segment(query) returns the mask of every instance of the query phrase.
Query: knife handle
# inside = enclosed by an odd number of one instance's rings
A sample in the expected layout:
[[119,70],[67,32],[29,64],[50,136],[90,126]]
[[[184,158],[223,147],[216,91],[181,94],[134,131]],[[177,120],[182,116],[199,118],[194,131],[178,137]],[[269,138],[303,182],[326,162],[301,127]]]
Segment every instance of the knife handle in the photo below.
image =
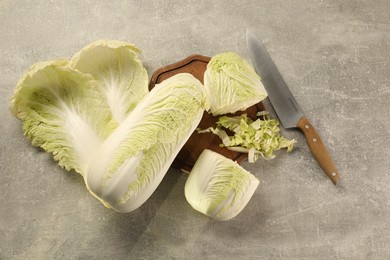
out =
[[333,183],[336,185],[339,180],[339,173],[330,155],[318,134],[311,124],[305,116],[304,116],[298,121],[297,126],[304,134],[306,138],[308,146],[311,152],[321,167]]

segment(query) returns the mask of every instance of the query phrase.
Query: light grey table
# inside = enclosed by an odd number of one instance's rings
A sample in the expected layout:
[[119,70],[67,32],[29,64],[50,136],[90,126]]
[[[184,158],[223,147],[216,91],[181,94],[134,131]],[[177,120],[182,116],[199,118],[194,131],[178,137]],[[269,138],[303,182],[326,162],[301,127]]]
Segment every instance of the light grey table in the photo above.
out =
[[[0,0],[0,114],[0,259],[390,259],[390,48],[390,4],[389,0],[367,1],[320,0],[276,1],[257,0],[245,1],[14,1]],[[86,191],[81,177],[74,173],[65,172],[54,163],[50,156],[31,146],[22,133],[20,122],[8,113],[8,104],[16,82],[30,65],[39,61],[60,58],[68,58],[84,46],[97,39],[117,39],[134,43],[143,51],[142,58],[150,76],[157,68],[175,62],[195,53],[211,56],[224,51],[233,51],[249,59],[245,41],[245,28],[250,28],[263,40],[299,103],[322,137],[341,173],[341,183],[337,186],[332,185],[310,154],[302,134],[296,131],[282,131],[286,136],[297,140],[296,150],[289,154],[281,152],[275,160],[242,164],[260,179],[260,185],[252,199],[240,215],[228,222],[214,221],[193,210],[185,199],[183,190],[187,175],[171,168],[159,188],[143,206],[130,214],[120,214],[104,207]],[[273,113],[270,104],[265,102],[268,109]]]

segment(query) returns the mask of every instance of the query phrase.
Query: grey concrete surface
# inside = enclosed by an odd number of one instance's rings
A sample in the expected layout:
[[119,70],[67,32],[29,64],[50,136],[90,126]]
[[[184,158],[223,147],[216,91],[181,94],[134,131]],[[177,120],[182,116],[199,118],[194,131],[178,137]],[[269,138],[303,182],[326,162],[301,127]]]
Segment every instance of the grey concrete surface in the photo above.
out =
[[[279,0],[221,1],[188,0],[182,1],[42,1],[0,0],[0,7],[0,141],[0,259],[390,259],[390,118],[390,0],[308,0],[286,1]],[[285,135],[298,141],[295,150],[289,154],[282,152],[273,160],[242,164],[260,179],[260,186],[246,208],[233,220],[226,222],[214,221],[193,210],[185,199],[183,189],[187,176],[174,169],[170,170],[157,190],[143,206],[130,214],[120,214],[104,207],[90,195],[79,175],[61,170],[48,154],[31,146],[22,133],[20,122],[8,113],[8,104],[16,82],[30,65],[39,61],[58,58],[68,58],[85,45],[97,39],[117,39],[134,43],[143,51],[142,58],[150,76],[159,67],[175,62],[195,53],[211,56],[224,51],[233,51],[249,59],[249,55],[245,41],[245,28],[249,28],[262,38],[299,103],[322,137],[340,170],[342,182],[334,187],[313,159],[300,132],[283,130]],[[273,113],[270,104],[266,102],[267,109]]]

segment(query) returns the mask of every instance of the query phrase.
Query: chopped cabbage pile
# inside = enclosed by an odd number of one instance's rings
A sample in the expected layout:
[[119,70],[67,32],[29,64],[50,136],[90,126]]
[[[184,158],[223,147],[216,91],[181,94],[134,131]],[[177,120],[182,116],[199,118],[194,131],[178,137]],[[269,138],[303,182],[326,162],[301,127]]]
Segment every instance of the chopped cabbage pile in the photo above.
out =
[[[248,153],[248,161],[252,163],[256,161],[261,156],[266,159],[271,159],[275,158],[274,151],[284,148],[289,152],[293,149],[293,146],[296,141],[287,139],[280,134],[279,123],[276,119],[271,119],[268,115],[268,113],[258,113],[258,116],[264,117],[264,119],[258,118],[254,121],[245,114],[238,116],[223,116],[218,119],[216,127],[212,127],[205,129],[197,129],[198,133],[202,133],[211,132],[219,136],[222,142],[221,146],[233,151],[244,153]],[[230,135],[227,133],[229,132],[233,133]]]

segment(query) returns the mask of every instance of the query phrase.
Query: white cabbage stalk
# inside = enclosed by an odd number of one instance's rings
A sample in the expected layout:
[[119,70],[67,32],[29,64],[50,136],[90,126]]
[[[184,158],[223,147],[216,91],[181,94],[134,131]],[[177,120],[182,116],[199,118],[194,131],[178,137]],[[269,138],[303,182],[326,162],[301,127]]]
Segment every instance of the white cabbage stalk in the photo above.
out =
[[253,175],[240,166],[239,164],[211,150],[205,149],[199,157],[190,173],[185,185],[185,196],[190,205],[196,210],[214,219],[224,221],[232,219],[241,212],[250,200],[259,184],[259,180]]
[[136,107],[102,145],[95,160],[90,165],[86,179],[87,185],[91,192],[107,206],[119,212],[129,212],[141,206],[151,195],[161,181],[173,161],[201,120],[204,110],[208,108],[203,86],[196,78],[189,74],[183,73],[174,76],[157,85],[153,89]]
[[71,66],[82,72],[91,74],[97,81],[110,107],[112,115],[119,124],[123,122],[129,113],[134,109],[137,104],[148,92],[148,76],[146,70],[138,56],[141,51],[134,45],[126,42],[111,40],[100,40],[90,44],[74,55],[71,61]]
[[237,111],[244,110],[253,105],[263,100],[267,97],[267,93],[257,74],[252,66],[244,59],[238,55],[232,52],[226,52],[214,56],[208,64],[204,76],[204,84],[209,94],[211,107],[210,110],[213,115],[218,115],[237,112]]
[[90,160],[103,142],[118,125],[112,118],[108,104],[97,86],[97,82],[89,75],[81,73],[69,67],[67,60],[57,60],[38,63],[32,66],[17,84],[10,106],[10,111],[22,121],[22,125],[25,136],[30,140],[33,146],[40,147],[52,155],[59,165],[67,170],[74,170],[83,175]]

